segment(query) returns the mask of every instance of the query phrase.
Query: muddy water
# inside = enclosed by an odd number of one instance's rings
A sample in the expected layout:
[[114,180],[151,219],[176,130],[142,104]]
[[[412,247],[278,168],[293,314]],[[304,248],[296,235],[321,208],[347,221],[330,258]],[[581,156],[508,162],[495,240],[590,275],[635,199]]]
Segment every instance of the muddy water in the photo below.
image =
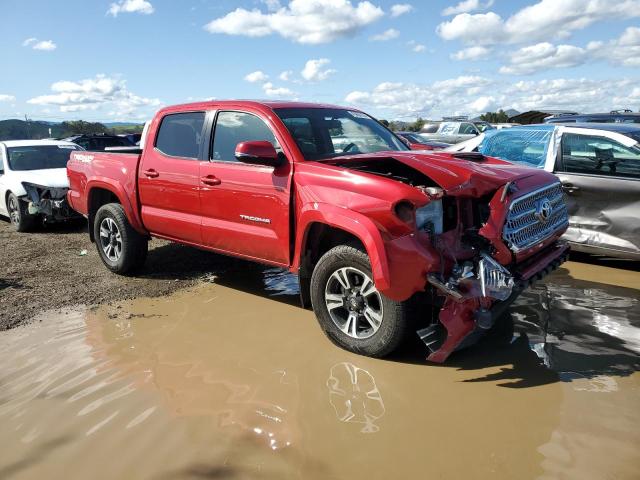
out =
[[640,461],[640,273],[572,263],[527,293],[512,309],[513,328],[453,356],[445,367],[424,364],[425,351],[418,343],[393,360],[375,360],[354,355],[334,347],[322,335],[311,312],[296,307],[295,279],[280,271],[243,265],[220,272],[212,282],[162,299],[143,299],[90,311],[81,308],[42,316],[43,322],[0,335],[0,479],[63,479],[301,478],[308,479],[469,478],[525,478],[638,479]]

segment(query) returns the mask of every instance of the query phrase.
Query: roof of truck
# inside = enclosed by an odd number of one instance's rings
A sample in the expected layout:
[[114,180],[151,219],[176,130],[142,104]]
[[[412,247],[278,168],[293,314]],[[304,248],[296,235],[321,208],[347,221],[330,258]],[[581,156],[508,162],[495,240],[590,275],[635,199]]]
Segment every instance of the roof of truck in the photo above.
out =
[[357,108],[348,107],[336,105],[305,102],[278,100],[271,100],[267,99],[263,100],[244,100],[240,99],[232,100],[214,100],[174,105],[165,108],[172,110],[182,110],[192,108],[210,108],[218,106],[261,106],[273,109],[286,108],[321,108],[344,109],[359,111]]

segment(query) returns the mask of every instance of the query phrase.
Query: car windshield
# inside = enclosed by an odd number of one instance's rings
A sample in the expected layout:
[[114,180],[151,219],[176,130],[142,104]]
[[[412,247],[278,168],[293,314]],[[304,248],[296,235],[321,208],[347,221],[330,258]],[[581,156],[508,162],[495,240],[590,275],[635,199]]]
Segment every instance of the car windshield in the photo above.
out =
[[22,171],[61,168],[65,168],[67,164],[71,152],[78,149],[76,145],[62,144],[57,145],[45,145],[7,147],[9,169],[16,171]]
[[484,155],[499,158],[508,161],[516,163],[524,164],[532,167],[543,168],[546,160],[548,146],[550,141],[553,130],[511,128],[511,129],[494,130],[487,132],[477,150]]
[[497,128],[488,123],[480,122],[476,122],[475,125],[478,129],[480,132],[484,132],[487,130],[492,130]]
[[406,133],[402,133],[401,136],[414,143],[420,143],[425,142],[423,138],[416,134]]
[[333,158],[338,156],[364,154],[382,151],[401,151],[408,150],[407,146],[389,130],[384,127],[376,120],[361,112],[342,109],[318,108],[286,108],[274,110],[286,126],[306,160],[319,160]]

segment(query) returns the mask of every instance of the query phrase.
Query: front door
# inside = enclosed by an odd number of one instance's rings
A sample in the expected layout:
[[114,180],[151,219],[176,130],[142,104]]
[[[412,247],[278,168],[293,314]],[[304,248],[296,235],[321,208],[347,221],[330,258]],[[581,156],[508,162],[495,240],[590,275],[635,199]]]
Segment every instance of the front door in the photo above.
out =
[[636,146],[626,146],[620,142],[602,135],[580,133],[580,129],[566,129],[562,136],[560,157],[554,172],[560,178],[567,196],[570,224],[566,237],[570,241],[588,246],[623,252],[640,253],[640,167],[640,149]]
[[173,239],[197,244],[201,243],[199,184],[199,160],[202,150],[205,112],[190,112],[186,113],[167,114],[161,121],[154,146],[147,146],[143,152],[138,174],[138,181],[142,220],[144,225],[151,233]]
[[216,116],[209,160],[200,162],[200,173],[201,179],[200,194],[202,213],[202,236],[204,244],[214,249],[276,264],[288,265],[290,261],[290,193],[292,169],[290,162],[285,159],[284,164],[278,168],[242,163],[235,158],[235,148],[239,142],[264,140],[272,142],[277,151],[283,152],[272,130],[258,114],[245,111],[219,111]]

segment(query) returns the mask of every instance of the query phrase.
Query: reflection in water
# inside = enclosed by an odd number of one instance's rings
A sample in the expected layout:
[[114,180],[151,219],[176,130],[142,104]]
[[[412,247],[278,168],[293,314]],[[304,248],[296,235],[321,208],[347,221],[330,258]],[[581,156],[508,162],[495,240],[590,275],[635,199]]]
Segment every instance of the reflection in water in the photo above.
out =
[[385,414],[385,409],[381,394],[376,385],[374,377],[366,370],[356,367],[353,363],[342,362],[330,368],[330,374],[327,384],[329,391],[330,402],[334,409],[337,417],[341,422],[350,423],[365,424],[359,432],[364,433],[374,433],[379,431],[380,427],[374,423]]
[[2,333],[0,342],[0,478],[23,479],[62,478],[122,479],[171,478],[423,478],[426,455],[429,462],[429,478],[636,478],[640,460],[640,378],[638,374],[639,290],[573,279],[565,269],[526,293],[512,309],[514,338],[510,331],[456,354],[443,367],[425,364],[423,350],[403,361],[378,360],[357,356],[336,348],[321,333],[312,312],[294,306],[297,292],[296,278],[281,270],[231,263],[216,273],[216,281],[160,299],[140,299],[119,305],[42,315],[42,323]]

